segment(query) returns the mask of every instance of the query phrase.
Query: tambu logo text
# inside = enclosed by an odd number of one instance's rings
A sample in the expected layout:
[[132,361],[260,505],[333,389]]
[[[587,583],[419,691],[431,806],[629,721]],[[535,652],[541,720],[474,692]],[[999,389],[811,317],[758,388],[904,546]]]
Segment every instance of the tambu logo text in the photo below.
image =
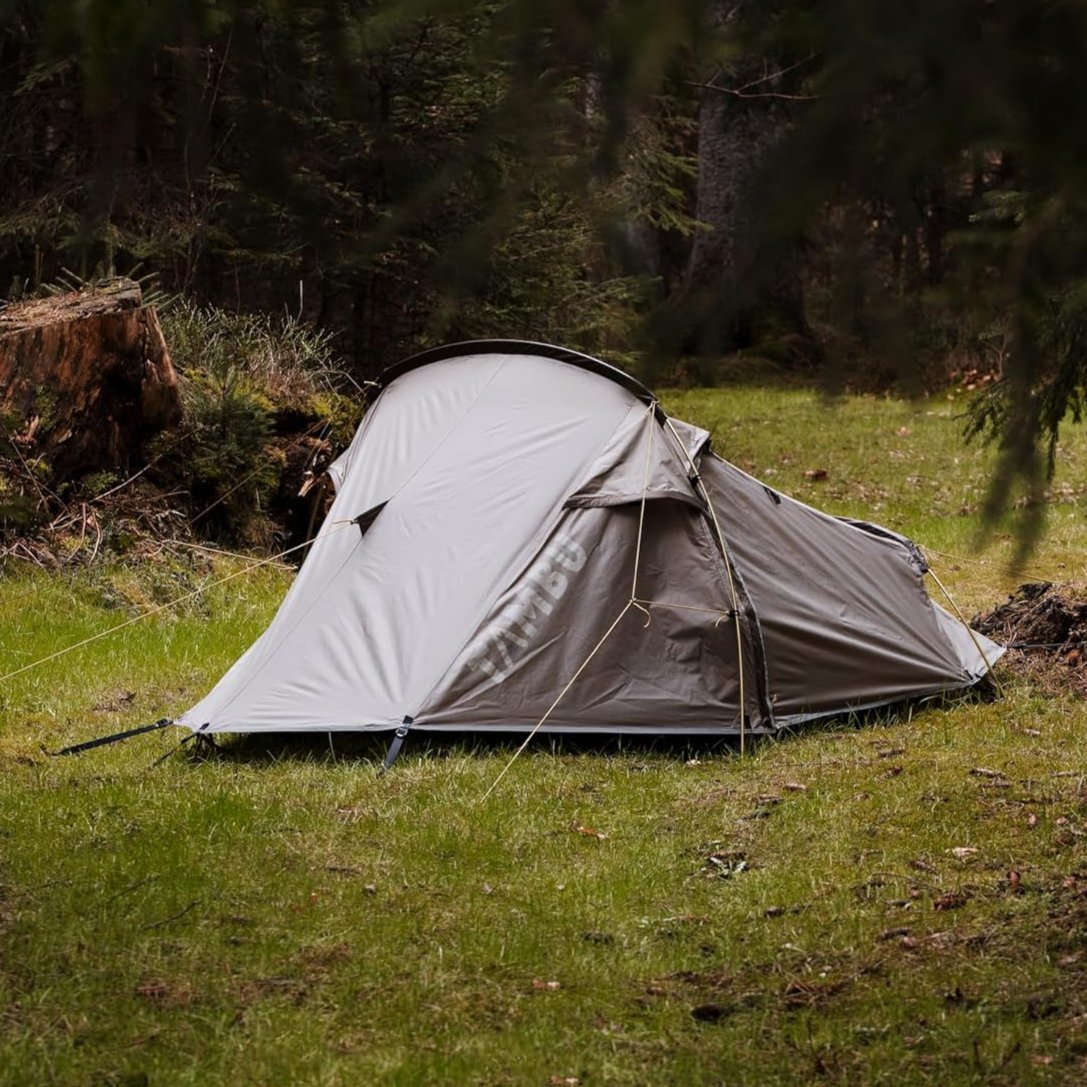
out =
[[581,570],[588,558],[584,549],[574,538],[558,532],[511,593],[511,597],[482,635],[482,644],[470,663],[471,667],[486,675],[494,686],[503,682],[513,670],[517,658],[537,634],[543,618],[550,615],[569,587],[571,574]]

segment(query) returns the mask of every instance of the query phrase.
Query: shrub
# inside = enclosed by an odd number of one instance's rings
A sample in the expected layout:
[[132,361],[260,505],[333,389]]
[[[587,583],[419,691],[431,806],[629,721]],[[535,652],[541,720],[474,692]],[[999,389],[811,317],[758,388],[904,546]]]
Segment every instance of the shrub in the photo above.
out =
[[162,437],[155,452],[157,481],[187,491],[193,525],[203,533],[237,543],[267,545],[283,533],[283,523],[294,518],[282,504],[292,502],[302,480],[283,480],[288,464],[287,449],[302,435],[317,437],[314,456],[345,444],[360,419],[362,397],[342,393],[350,381],[332,349],[333,337],[287,315],[241,314],[181,301],[163,315],[163,330],[179,375],[186,423],[177,432]]

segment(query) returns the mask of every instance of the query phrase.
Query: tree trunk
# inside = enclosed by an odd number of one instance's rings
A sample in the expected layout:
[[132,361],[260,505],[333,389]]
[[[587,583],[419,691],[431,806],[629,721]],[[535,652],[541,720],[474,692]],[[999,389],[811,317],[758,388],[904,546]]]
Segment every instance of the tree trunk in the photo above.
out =
[[154,308],[143,306],[140,287],[128,279],[106,281],[63,295],[11,304],[0,311],[0,436],[6,436],[26,459],[45,463],[53,480],[73,479],[101,469],[128,471],[140,464],[148,438],[181,420],[181,407],[176,376]]
[[[783,77],[773,75],[777,60],[763,56],[744,59],[712,75],[703,91],[699,112],[696,219],[705,226],[695,234],[684,286],[700,317],[697,341],[687,344],[692,349],[711,352],[748,346],[758,334],[757,324],[763,320],[778,332],[798,335],[815,346],[805,315],[796,244],[782,253],[779,241],[769,247],[777,251],[768,262],[760,250],[760,236],[766,233],[756,221],[756,206],[766,165],[788,130],[789,118],[784,92]],[[757,13],[759,0],[734,0],[729,4],[716,3],[719,25],[727,31],[729,24]]]

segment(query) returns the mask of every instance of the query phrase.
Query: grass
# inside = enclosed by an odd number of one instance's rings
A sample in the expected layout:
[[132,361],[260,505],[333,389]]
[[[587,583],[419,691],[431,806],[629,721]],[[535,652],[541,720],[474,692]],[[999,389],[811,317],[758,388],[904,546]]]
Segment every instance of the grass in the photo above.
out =
[[[510,753],[503,744],[413,743],[389,776],[375,774],[383,745],[365,739],[247,740],[210,759],[186,750],[152,767],[177,741],[162,733],[71,759],[48,759],[40,750],[173,713],[195,700],[266,624],[287,582],[284,573],[269,569],[211,592],[198,606],[150,620],[0,685],[0,1083],[86,1085],[449,1083],[484,1084],[1080,1084],[1087,1075],[1087,773],[1080,749],[1087,709],[1006,672],[1002,702],[928,703],[898,715],[837,722],[762,747],[744,759],[709,744],[684,750],[625,744],[586,749],[541,740],[518,762],[486,805],[478,802]],[[975,544],[985,456],[960,446],[953,403],[847,399],[830,413],[809,392],[733,390],[669,395],[668,409],[712,429],[720,452],[781,489],[836,512],[877,518],[944,552],[940,574],[968,609],[997,602],[1011,585],[1003,537],[978,556]],[[31,661],[213,576],[199,567],[117,570],[72,578],[9,569],[0,586],[0,671]],[[1057,503],[1031,573],[1069,580],[1087,541],[1081,501]],[[1061,454],[1064,479],[1086,479],[1087,441],[1075,433]]]

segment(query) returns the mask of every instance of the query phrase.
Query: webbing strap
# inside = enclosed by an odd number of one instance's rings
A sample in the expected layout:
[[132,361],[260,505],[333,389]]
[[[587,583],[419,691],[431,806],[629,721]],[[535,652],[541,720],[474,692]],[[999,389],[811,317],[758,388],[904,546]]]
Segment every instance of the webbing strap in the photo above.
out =
[[169,750],[155,760],[149,769],[154,769],[173,755],[191,741],[198,740],[218,750],[218,746],[205,732],[212,722],[208,721],[185,737],[178,743],[176,747]]
[[387,772],[398,757],[413,720],[412,716],[405,716],[402,723],[396,730],[391,744],[386,755],[380,774]]
[[121,741],[134,736],[158,730],[174,724],[174,720],[169,718],[163,718],[149,725],[139,727],[66,747],[58,751],[52,752],[42,748],[50,756],[57,757],[77,754],[87,750]]

